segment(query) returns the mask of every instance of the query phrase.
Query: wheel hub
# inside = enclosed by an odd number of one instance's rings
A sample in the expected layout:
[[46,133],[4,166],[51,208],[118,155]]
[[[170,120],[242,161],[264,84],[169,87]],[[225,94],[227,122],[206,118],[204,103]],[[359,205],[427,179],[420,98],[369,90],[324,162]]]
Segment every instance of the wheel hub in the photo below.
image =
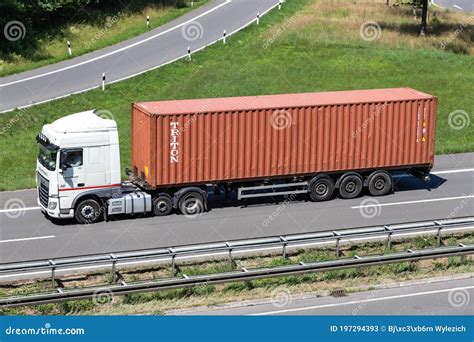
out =
[[94,208],[90,205],[86,205],[81,208],[81,215],[85,218],[90,219],[94,217],[95,212]]
[[383,189],[385,185],[385,181],[383,179],[380,179],[376,180],[376,181],[374,185],[375,189],[380,190],[382,190]]
[[327,185],[325,184],[318,184],[315,190],[317,195],[322,196],[326,194],[328,189]]
[[352,193],[355,191],[356,187],[356,186],[355,182],[351,181],[352,182],[348,182],[345,188],[345,189],[347,192]]

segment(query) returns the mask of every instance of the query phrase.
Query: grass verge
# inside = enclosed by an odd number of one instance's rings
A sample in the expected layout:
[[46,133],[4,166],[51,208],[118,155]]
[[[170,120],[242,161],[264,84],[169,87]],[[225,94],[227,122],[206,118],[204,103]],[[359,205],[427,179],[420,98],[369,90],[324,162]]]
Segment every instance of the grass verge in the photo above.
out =
[[[442,47],[448,42],[462,46],[467,38],[472,43],[471,29],[467,27],[460,34],[454,35],[455,29],[469,20],[468,14],[454,13],[431,9],[430,30],[425,38],[416,36],[418,24],[409,8],[385,6],[385,0],[369,0],[354,2],[350,0],[301,0],[285,2],[281,11],[276,10],[261,19],[259,26],[254,25],[229,38],[226,45],[217,44],[193,55],[193,61],[183,60],[122,82],[108,86],[105,92],[95,90],[26,109],[0,115],[0,174],[0,191],[34,187],[36,148],[34,138],[44,124],[68,114],[94,108],[110,111],[118,124],[120,137],[122,169],[130,165],[130,102],[137,101],[301,92],[394,87],[411,87],[438,96],[439,100],[436,147],[436,154],[474,151],[474,125],[470,123],[474,106],[472,91],[474,61],[471,48],[459,54]],[[366,22],[381,20],[378,38],[369,41],[360,33]],[[435,12],[437,20],[432,19]]]
[[[254,299],[269,298],[273,300],[281,300],[280,296],[288,296],[305,293],[324,296],[338,288],[349,292],[397,282],[474,272],[474,259],[468,256],[463,258],[457,257],[385,265],[306,274],[297,276],[290,276],[216,285],[204,285],[191,288],[131,294],[119,297],[99,296],[91,300],[70,301],[62,303],[0,310],[0,314],[8,315],[67,314],[160,314],[167,311],[188,308],[195,306],[207,306]],[[292,253],[288,259],[273,255],[234,259],[235,263],[231,266],[228,260],[212,260],[207,262],[179,264],[179,273],[188,275],[207,274],[245,268],[271,267],[302,262],[306,263],[330,260],[335,260],[334,249],[306,249]],[[170,277],[169,267],[160,266],[154,269],[146,268],[138,268],[121,273],[127,283]],[[50,290],[50,281],[38,281],[31,284],[0,287],[0,296],[18,295]],[[89,276],[71,277],[62,281],[65,287],[73,288],[103,284],[110,280],[107,274],[94,274]],[[387,253],[386,246],[382,243],[349,246],[342,249],[346,257],[360,256]],[[421,237],[394,243],[392,252],[426,248],[436,245],[436,237]],[[469,244],[474,242],[474,234],[467,234],[463,236],[451,237],[444,239],[445,245]]]
[[[34,51],[25,51],[21,54],[17,53],[0,54],[0,77],[10,75],[72,58],[116,44],[139,35],[162,25],[208,2],[208,0],[196,0],[193,7],[187,6],[177,8],[173,3],[155,4],[142,4],[142,1],[124,6],[119,9],[105,13],[92,13],[88,16],[94,18],[87,21],[77,22],[73,21],[64,27],[52,29],[50,33],[44,33],[36,39]],[[67,41],[71,41],[73,54],[69,56],[67,48]],[[146,26],[146,16],[150,17],[150,28]]]

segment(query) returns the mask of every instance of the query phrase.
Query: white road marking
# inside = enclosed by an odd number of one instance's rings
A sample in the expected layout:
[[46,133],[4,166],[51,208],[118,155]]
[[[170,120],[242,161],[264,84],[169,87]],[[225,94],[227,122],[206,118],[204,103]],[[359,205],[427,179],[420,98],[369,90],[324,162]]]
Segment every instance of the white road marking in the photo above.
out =
[[169,32],[184,26],[214,11],[227,4],[231,3],[231,0],[226,0],[225,2],[218,5],[201,14],[173,27],[149,37],[116,50],[110,52],[85,61],[68,66],[60,69],[52,70],[52,71],[37,75],[14,81],[0,85],[0,88],[6,86],[11,85],[38,78],[70,69],[107,57],[126,50],[139,45],[148,41],[156,38]]
[[[474,196],[462,196],[460,197],[453,197],[442,199],[425,200],[415,201],[403,202],[389,203],[381,204],[381,206],[413,203],[424,202],[438,201],[447,200],[451,200],[465,198],[470,198]],[[469,169],[463,169],[447,170],[432,172],[432,174],[446,174],[455,173],[470,172],[474,172],[474,167]],[[0,213],[16,212],[20,211],[39,210],[42,208],[38,206],[32,207],[19,208],[9,209],[0,209]],[[355,206],[350,208],[354,209],[361,208],[361,206]],[[379,205],[368,205],[362,207],[368,207],[377,206]],[[409,175],[400,175],[403,176],[411,176]]]
[[432,202],[445,201],[461,199],[474,198],[474,195],[470,194],[471,195],[453,197],[437,198],[432,199],[416,200],[413,201],[395,202],[388,203],[372,204],[360,206],[352,206],[351,209],[367,208],[372,207],[392,206],[399,205],[410,204],[425,203]]
[[349,305],[388,300],[393,299],[406,298],[427,295],[448,292],[462,290],[473,289],[474,286],[467,286],[465,287],[461,287],[429,291],[398,295],[382,297],[357,300],[345,302],[328,304],[299,308],[295,308],[279,310],[263,312],[261,313],[249,314],[253,316],[268,315],[284,313],[311,310],[316,309],[333,307]]
[[35,207],[16,208],[10,209],[1,209],[0,212],[1,213],[17,212],[22,211],[36,210],[41,209],[39,206],[35,206]]
[[49,236],[41,236],[35,237],[23,238],[4,240],[0,240],[0,243],[4,243],[17,242],[35,240],[48,239],[55,238],[54,234]]
[[459,6],[454,4],[453,7],[459,9],[459,10],[463,10],[463,8]]
[[470,168],[468,169],[463,169],[447,170],[431,172],[433,174],[437,175],[442,174],[457,173],[470,172],[474,172],[474,168]]

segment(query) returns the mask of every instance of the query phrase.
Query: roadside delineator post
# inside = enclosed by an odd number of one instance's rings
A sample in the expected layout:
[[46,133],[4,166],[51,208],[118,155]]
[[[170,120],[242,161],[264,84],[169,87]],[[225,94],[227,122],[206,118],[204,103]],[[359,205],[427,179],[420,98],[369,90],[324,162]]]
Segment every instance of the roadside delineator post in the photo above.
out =
[[223,44],[226,44],[226,30],[224,30],[223,33]]
[[68,53],[70,57],[72,54],[72,50],[70,41],[68,39],[67,43]]
[[191,1],[191,7],[195,6],[194,5],[194,1],[192,0]]
[[102,76],[102,90],[105,91],[105,73],[103,73]]
[[187,49],[188,58],[190,61],[192,57],[191,56],[191,50],[189,46]]
[[278,10],[281,10],[281,6],[282,4],[281,0],[279,0],[278,6]]
[[261,13],[257,12],[256,20],[256,24],[259,25],[259,22],[260,14]]
[[147,28],[151,27],[150,26],[150,19],[148,15],[147,14],[146,20],[147,24]]

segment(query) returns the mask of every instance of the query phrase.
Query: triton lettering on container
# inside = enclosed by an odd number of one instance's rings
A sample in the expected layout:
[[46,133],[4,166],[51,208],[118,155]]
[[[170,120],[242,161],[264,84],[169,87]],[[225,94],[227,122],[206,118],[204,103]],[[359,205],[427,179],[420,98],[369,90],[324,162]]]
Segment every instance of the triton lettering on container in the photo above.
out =
[[[307,194],[312,201],[326,201],[337,195],[343,198],[360,197],[365,187],[371,196],[385,195],[392,191],[392,176],[394,172],[408,172],[427,181],[433,164],[437,99],[433,96],[408,88],[384,89],[220,98],[132,103],[132,167],[129,172],[130,182],[119,184],[119,180],[106,177],[105,188],[112,187],[113,191],[93,190],[88,183],[83,184],[89,191],[69,192],[74,197],[63,201],[59,195],[60,208],[51,210],[44,206],[45,212],[55,217],[75,217],[81,222],[91,222],[90,210],[110,215],[117,213],[134,213],[132,200],[140,211],[151,211],[157,215],[166,215],[176,209],[185,214],[201,213],[207,209],[207,194],[211,191],[222,193],[235,192],[237,199],[294,194]],[[88,144],[86,139],[97,140],[97,127],[82,130],[87,137],[75,143],[72,135],[68,141],[76,148],[82,143],[84,154],[90,154],[84,145],[100,145],[109,150],[111,166],[103,166],[104,173],[119,174],[118,164],[119,156],[116,124],[112,120],[99,119],[105,121],[98,126],[108,127],[110,146],[105,142]],[[50,133],[52,124],[45,126],[38,140],[48,160],[48,148],[60,158],[70,147],[61,145]],[[44,160],[38,162],[38,173],[49,182],[49,189],[57,185],[51,170],[44,171]],[[81,199],[88,201],[95,201],[81,215]],[[94,222],[107,215],[92,215]],[[59,168],[70,168],[58,159]],[[86,181],[89,165],[83,165]],[[120,203],[128,203],[127,208],[122,208]],[[115,210],[109,210],[113,201]],[[131,191],[138,196],[129,196]],[[151,209],[146,205],[151,200]]]

